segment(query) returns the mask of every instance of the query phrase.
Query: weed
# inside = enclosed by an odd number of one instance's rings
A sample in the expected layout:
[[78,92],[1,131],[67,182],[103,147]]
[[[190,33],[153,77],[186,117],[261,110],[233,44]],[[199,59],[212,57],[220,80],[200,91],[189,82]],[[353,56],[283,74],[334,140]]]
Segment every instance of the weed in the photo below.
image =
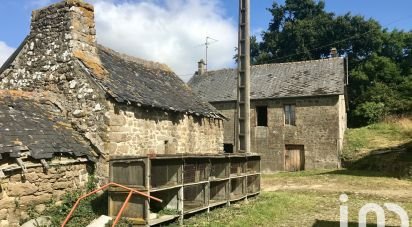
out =
[[[66,226],[86,226],[93,220],[97,218],[102,215],[107,215],[107,194],[106,192],[100,195],[93,195],[88,197],[81,201],[79,205],[73,214],[70,220]],[[63,221],[66,217],[79,197],[83,195],[86,192],[90,192],[96,188],[96,181],[95,176],[91,175],[88,180],[86,187],[86,191],[82,190],[75,190],[66,193],[62,196],[61,201],[61,205],[56,205],[54,201],[52,200],[47,204],[46,209],[43,213],[51,217],[52,226],[60,226]],[[29,213],[30,218],[35,218],[40,215],[33,209],[29,209],[28,215]]]

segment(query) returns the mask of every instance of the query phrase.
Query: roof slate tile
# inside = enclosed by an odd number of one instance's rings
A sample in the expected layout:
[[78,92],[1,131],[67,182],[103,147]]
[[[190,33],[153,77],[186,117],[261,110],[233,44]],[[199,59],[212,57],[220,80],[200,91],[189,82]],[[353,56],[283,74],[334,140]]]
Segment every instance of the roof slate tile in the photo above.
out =
[[[344,58],[332,58],[310,61],[272,64],[256,65],[251,67],[251,99],[261,99],[309,96],[334,95],[344,94],[345,79]],[[223,70],[210,71],[203,75],[196,75],[188,82],[194,92],[201,96],[210,102],[233,101],[237,99],[237,69],[221,69]]]

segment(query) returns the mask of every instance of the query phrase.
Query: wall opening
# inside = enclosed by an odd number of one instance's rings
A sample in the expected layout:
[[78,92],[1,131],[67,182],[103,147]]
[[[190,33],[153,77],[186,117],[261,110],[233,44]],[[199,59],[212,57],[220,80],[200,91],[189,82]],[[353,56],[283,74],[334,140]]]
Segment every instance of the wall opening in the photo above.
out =
[[166,140],[164,142],[164,148],[165,154],[169,154],[170,152],[170,147],[169,142],[170,141]]
[[284,161],[284,167],[285,171],[300,171],[304,170],[305,166],[305,157],[304,146],[302,145],[285,145]]
[[267,127],[268,125],[267,107],[268,106],[257,106],[256,109],[256,116],[257,126],[263,126]]
[[286,104],[288,105],[284,105],[284,113],[285,125],[291,125],[295,126],[296,124],[296,105],[294,104]]
[[234,148],[233,144],[225,143],[224,146],[224,153],[233,153],[233,148]]

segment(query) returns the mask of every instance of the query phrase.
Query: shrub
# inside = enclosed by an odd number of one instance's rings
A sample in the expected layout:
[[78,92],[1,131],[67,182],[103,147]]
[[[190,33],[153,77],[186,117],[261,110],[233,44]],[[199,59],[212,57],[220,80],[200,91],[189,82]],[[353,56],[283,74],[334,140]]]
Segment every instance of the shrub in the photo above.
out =
[[378,122],[384,119],[387,113],[386,109],[384,104],[380,102],[379,103],[371,102],[366,102],[361,104],[355,109],[353,113],[355,117],[359,119],[362,123],[363,122],[367,124],[370,124]]

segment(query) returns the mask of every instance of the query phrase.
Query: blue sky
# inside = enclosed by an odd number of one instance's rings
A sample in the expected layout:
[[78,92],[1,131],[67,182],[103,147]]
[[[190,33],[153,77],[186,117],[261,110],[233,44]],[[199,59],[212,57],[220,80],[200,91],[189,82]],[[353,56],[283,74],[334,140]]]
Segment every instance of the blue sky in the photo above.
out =
[[[378,20],[383,26],[391,23],[388,27],[392,29],[395,28],[407,30],[412,30],[412,0],[326,0],[326,9],[339,15],[348,12],[365,16],[367,18],[371,17]],[[43,3],[48,4],[48,0],[2,0],[0,4],[0,40],[4,41],[12,47],[17,47],[19,44],[29,32],[29,28],[31,11],[43,5]],[[273,0],[251,0],[251,15],[252,31],[255,32],[262,29],[266,29],[271,18],[270,14],[266,9],[272,6]],[[224,6],[224,11],[228,16],[236,19],[237,13],[237,0],[221,0]],[[275,2],[283,3],[283,0]],[[398,19],[404,19],[395,23]]]
[[[203,50],[199,49],[193,49],[193,45],[202,43],[204,38],[209,35],[219,40],[220,44],[216,44],[214,63],[211,59],[211,67],[214,68],[234,65],[229,57],[234,54],[232,49],[235,44],[238,0],[85,0],[96,4],[96,13],[108,10],[112,16],[111,20],[117,20],[115,14],[121,14],[123,9],[135,9],[135,14],[153,12],[153,16],[147,15],[148,22],[154,18],[164,16],[169,18],[175,15],[190,14],[188,18],[198,18],[197,23],[190,21],[192,27],[188,26],[187,32],[177,27],[182,36],[174,39],[189,44],[186,46],[182,46],[178,48],[181,52],[183,48],[190,49],[193,59],[202,57]],[[412,0],[326,0],[326,9],[339,15],[349,12],[377,19],[381,24],[392,29],[396,28],[407,30],[412,30]],[[0,7],[0,62],[3,47],[3,55],[9,54],[12,49],[17,47],[29,32],[30,16],[32,10],[59,0],[1,0]],[[99,31],[99,27],[106,27],[98,24],[111,23],[116,23],[107,21],[103,16],[96,16],[99,42],[121,51],[170,64],[180,74],[191,72],[193,68],[180,66],[173,62],[168,62],[167,54],[163,54],[161,45],[157,46],[156,55],[148,53],[154,51],[138,52],[128,52],[128,48],[121,44],[115,44],[116,40],[110,38],[106,33],[113,32],[119,32],[124,35],[126,31]],[[271,16],[266,9],[272,5],[273,0],[251,0],[251,13],[252,33],[257,34],[268,27]],[[233,47],[227,48],[224,56],[229,60],[223,61],[217,57],[222,55],[221,50],[224,45]],[[161,36],[158,31],[153,31],[153,37],[146,37],[146,41]],[[148,10],[142,6],[142,2],[149,2],[152,6]],[[174,13],[163,12],[159,14],[159,9],[174,11]],[[191,33],[200,33],[190,38],[186,37]],[[177,8],[166,8],[167,4],[177,6]],[[126,35],[133,36],[141,36],[137,33]],[[202,12],[202,6],[204,11],[216,11],[210,13]],[[202,28],[204,23],[204,29],[196,30],[196,26]],[[187,53],[181,57],[187,57],[191,53]],[[283,3],[283,0],[277,0],[278,3]],[[219,28],[214,32],[213,27]],[[158,39],[163,42],[164,37]],[[211,46],[212,57],[214,51]],[[137,49],[142,47],[136,45]],[[165,21],[167,27],[168,20]],[[226,38],[222,34],[231,38]],[[4,51],[5,47],[9,51]]]

